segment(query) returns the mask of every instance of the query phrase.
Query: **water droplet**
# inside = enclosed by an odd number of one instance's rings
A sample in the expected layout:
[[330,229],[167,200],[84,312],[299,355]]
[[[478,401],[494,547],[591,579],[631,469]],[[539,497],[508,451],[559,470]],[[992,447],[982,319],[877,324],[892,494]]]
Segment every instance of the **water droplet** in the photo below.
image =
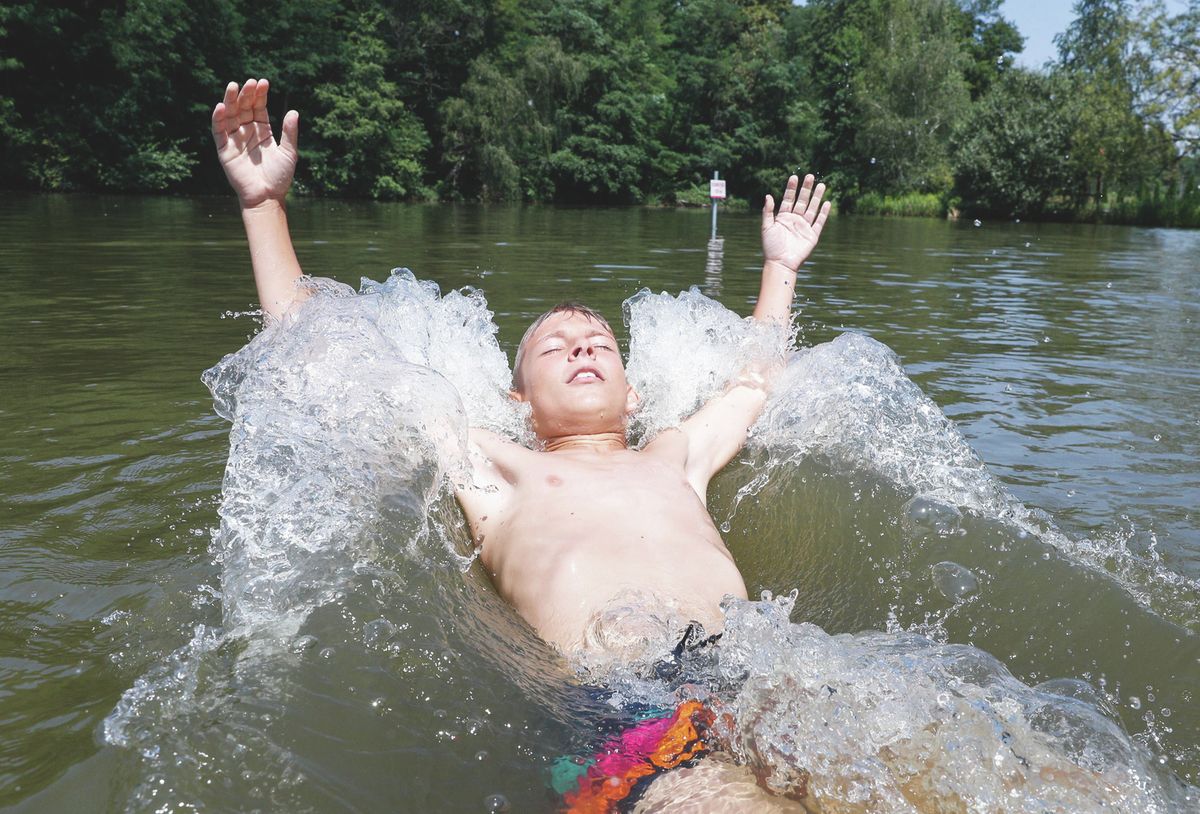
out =
[[330,660],[334,656],[335,652],[334,648],[330,647],[326,647],[319,652],[319,657],[325,660]]
[[476,752],[474,757],[476,761],[481,762],[488,758],[488,752],[485,750],[481,750]]
[[1157,433],[1153,435],[1153,439],[1156,443],[1162,440],[1162,435]]
[[869,162],[871,165],[875,165],[876,163],[876,159],[875,157],[871,157]]
[[981,227],[982,225],[982,221],[978,219],[976,219],[972,222],[975,227]]
[[1132,709],[1136,710],[1141,708],[1141,699],[1136,696],[1131,696],[1129,699],[1129,705]]

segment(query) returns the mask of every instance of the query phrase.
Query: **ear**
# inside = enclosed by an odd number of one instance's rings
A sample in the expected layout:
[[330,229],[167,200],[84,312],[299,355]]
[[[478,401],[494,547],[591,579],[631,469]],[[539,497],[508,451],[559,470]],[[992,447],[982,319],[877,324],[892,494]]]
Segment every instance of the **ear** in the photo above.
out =
[[625,408],[625,412],[626,416],[631,415],[640,407],[641,398],[637,391],[630,385],[627,392]]

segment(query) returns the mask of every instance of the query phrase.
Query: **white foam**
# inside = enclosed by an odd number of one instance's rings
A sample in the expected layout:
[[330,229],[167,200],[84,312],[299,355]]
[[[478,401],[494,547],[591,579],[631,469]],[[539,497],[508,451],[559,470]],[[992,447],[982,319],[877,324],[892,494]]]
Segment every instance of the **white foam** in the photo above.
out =
[[814,625],[789,623],[792,597],[766,598],[761,602],[734,601],[728,607],[726,633],[720,643],[719,671],[739,688],[729,705],[724,732],[739,762],[747,763],[775,792],[857,804],[867,810],[884,812],[938,810],[952,800],[955,811],[1174,811],[1197,803],[1196,790],[1177,783],[1157,770],[1152,754],[1087,700],[1032,688],[1015,679],[994,657],[966,645],[944,644],[910,634],[878,633],[831,636]]
[[[462,463],[433,438],[457,440],[460,452],[471,423],[528,442],[527,419],[506,395],[512,380],[485,302],[477,292],[440,292],[401,270],[382,284],[364,280],[360,290],[316,280],[308,303],[204,374],[219,412],[233,423],[214,554],[222,564],[225,631],[198,627],[192,641],[128,690],[104,726],[107,741],[137,750],[149,766],[146,780],[192,769],[162,748],[201,755],[192,721],[227,719],[225,678],[203,681],[205,661],[218,663],[224,643],[255,639],[241,654],[256,653],[285,672],[296,647],[281,647],[319,606],[335,601],[384,546],[406,552],[406,567],[461,563],[456,554],[430,542],[453,534],[427,534],[430,523],[450,524],[430,508],[445,477]],[[725,689],[732,720],[725,733],[733,750],[775,789],[887,811],[920,810],[922,798],[961,802],[964,810],[1174,810],[1194,791],[1157,776],[1148,752],[1084,698],[1024,685],[984,652],[896,631],[833,637],[816,627],[789,623],[790,599],[730,603],[714,683]],[[876,472],[909,496],[908,521],[952,524],[967,510],[1057,535],[1006,493],[951,423],[906,376],[891,351],[864,336],[846,335],[792,355],[750,440],[768,459],[760,479],[786,476],[788,463],[818,455],[840,468]],[[685,417],[749,362],[781,353],[780,333],[761,330],[693,290],[676,297],[641,292],[625,304],[631,338],[629,377],[646,400],[634,430],[645,439]],[[660,682],[640,682],[635,672],[611,676],[629,694],[660,702],[671,691]],[[399,627],[370,622],[367,645]],[[955,578],[951,593],[967,591],[965,575],[947,567]],[[636,643],[659,632],[635,629]]]
[[626,377],[642,397],[642,405],[632,421],[631,435],[647,442],[664,429],[675,426],[723,389],[746,366],[759,361],[781,359],[791,337],[790,331],[766,327],[735,314],[694,287],[676,296],[642,290],[624,303],[623,314],[631,336]]
[[232,629],[291,635],[313,608],[335,598],[357,562],[369,558],[372,545],[397,545],[397,538],[414,550],[425,540],[427,511],[446,473],[460,477],[468,423],[520,438],[528,432],[518,405],[505,396],[512,379],[482,295],[455,291],[441,297],[435,284],[417,281],[408,270],[398,270],[382,284],[364,280],[358,295],[347,286],[328,280],[305,281],[311,294],[307,302],[205,373],[217,410],[233,423],[220,512],[222,523],[212,545],[222,566],[226,624]]

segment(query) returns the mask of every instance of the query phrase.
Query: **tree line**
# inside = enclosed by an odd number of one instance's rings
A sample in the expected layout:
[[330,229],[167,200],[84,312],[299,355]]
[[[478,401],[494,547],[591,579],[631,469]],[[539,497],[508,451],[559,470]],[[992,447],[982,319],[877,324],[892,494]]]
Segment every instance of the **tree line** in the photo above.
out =
[[1057,40],[1058,59],[1035,71],[1014,64],[1024,40],[994,0],[688,0],[199,0],[10,0],[0,11],[0,184],[9,189],[204,192],[224,187],[206,132],[209,114],[227,80],[266,75],[272,81],[272,119],[294,106],[302,112],[300,193],[344,197],[626,204],[701,202],[712,170],[719,170],[734,193],[749,197],[776,186],[782,171],[811,168],[836,189],[843,210],[964,213],[1008,217],[1097,217],[1200,226],[1200,0],[1169,7],[1159,0],[1077,0],[1074,21]]

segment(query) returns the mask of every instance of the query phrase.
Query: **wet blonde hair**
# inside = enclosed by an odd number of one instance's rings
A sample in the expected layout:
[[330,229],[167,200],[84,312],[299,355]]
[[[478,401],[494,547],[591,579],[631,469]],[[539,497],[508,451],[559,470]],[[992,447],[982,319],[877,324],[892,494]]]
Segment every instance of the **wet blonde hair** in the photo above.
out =
[[571,301],[565,301],[558,304],[538,317],[529,327],[524,334],[518,346],[514,360],[513,375],[514,388],[519,391],[521,387],[520,371],[527,343],[538,329],[542,325],[551,317],[557,314],[564,313],[574,315],[581,315],[599,324],[615,337],[615,333],[608,322],[600,313],[585,305]]

